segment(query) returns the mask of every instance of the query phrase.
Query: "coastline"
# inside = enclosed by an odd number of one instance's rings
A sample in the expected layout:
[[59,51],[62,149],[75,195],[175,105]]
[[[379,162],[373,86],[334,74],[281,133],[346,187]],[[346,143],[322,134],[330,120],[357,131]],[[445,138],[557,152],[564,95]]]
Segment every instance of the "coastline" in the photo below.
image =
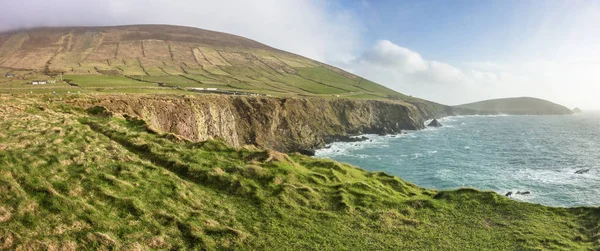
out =
[[[336,160],[358,166],[370,171],[383,171],[402,178],[424,187],[444,190],[465,187],[476,187],[484,191],[492,190],[503,196],[510,191],[532,191],[534,195],[517,198],[526,202],[555,207],[600,207],[600,203],[592,195],[597,189],[592,188],[578,191],[584,187],[593,187],[599,170],[593,166],[585,166],[586,161],[574,153],[557,154],[552,157],[545,157],[544,153],[563,145],[564,140],[548,141],[558,138],[542,133],[529,140],[519,126],[505,127],[513,123],[522,124],[528,128],[539,122],[546,128],[560,133],[566,130],[564,125],[580,121],[590,121],[579,116],[575,117],[506,115],[468,115],[466,116],[447,116],[441,123],[448,126],[408,132],[403,134],[381,136],[377,135],[360,135],[374,141],[351,143],[338,142],[330,145],[328,149],[321,149],[316,152],[316,157]],[[559,162],[574,158],[581,160],[567,165],[547,165],[542,161]],[[500,130],[510,134],[506,140],[514,143],[504,144]],[[535,144],[536,139],[543,140],[549,148],[541,148]],[[575,173],[591,167],[591,172],[583,175]],[[557,189],[563,185],[570,187],[561,193]],[[494,125],[487,129],[475,130],[483,125]],[[457,162],[447,162],[453,159]],[[519,139],[532,143],[525,143]],[[561,194],[568,197],[561,198]],[[585,141],[587,137],[580,138]]]

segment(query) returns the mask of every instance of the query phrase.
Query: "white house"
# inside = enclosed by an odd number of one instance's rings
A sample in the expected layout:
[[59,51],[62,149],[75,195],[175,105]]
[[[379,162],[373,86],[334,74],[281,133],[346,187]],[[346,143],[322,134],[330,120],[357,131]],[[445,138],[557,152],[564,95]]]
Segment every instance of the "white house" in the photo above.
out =
[[33,85],[44,85],[48,83],[46,80],[35,80],[30,83]]

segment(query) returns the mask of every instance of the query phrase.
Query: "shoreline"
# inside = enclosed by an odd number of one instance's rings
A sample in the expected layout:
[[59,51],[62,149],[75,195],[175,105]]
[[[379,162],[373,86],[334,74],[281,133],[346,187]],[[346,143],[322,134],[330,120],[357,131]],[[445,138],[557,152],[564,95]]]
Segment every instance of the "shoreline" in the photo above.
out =
[[[448,152],[450,148],[446,144],[429,149],[435,153],[428,152],[419,142],[424,141],[423,137],[435,140],[443,134],[456,135],[465,135],[465,133],[440,132],[432,134],[425,132],[429,130],[438,130],[438,128],[427,129],[406,131],[408,136],[404,134],[391,134],[385,135],[365,134],[354,137],[365,137],[371,142],[334,142],[323,148],[317,150],[315,158],[329,159],[350,164],[371,172],[383,171],[403,179],[410,178],[410,182],[418,182],[419,187],[444,191],[453,190],[469,187],[474,187],[482,191],[492,191],[499,195],[505,196],[506,192],[531,191],[537,195],[533,197],[522,197],[512,198],[518,201],[552,207],[576,208],[583,207],[600,208],[600,204],[587,204],[595,200],[587,199],[594,190],[583,190],[580,196],[578,190],[571,189],[563,192],[566,197],[575,196],[581,199],[571,199],[552,196],[556,192],[553,183],[558,178],[554,178],[549,181],[530,181],[526,179],[499,178],[498,189],[493,185],[486,185],[485,181],[470,182],[468,186],[454,185],[453,178],[445,177],[444,185],[438,186],[432,185],[421,176],[426,175],[420,171],[397,171],[412,167],[419,169],[430,164],[436,165],[449,162],[438,162],[447,158],[453,158],[463,169],[475,162],[468,160],[464,163],[456,158],[463,155],[481,154],[480,150],[472,152],[456,148],[456,151],[463,153],[455,156],[453,152]],[[581,169],[579,165],[575,163],[563,168],[556,167],[547,172],[555,170],[561,173],[561,177],[570,177],[575,180],[568,183],[577,186],[585,186],[594,183],[594,177],[588,175],[580,176],[574,171]],[[458,127],[463,122],[470,124],[471,128],[453,128],[453,131],[460,130],[468,130],[476,126],[473,122],[478,117],[510,117],[519,117],[523,115],[486,115],[482,116],[476,115],[469,115],[465,116],[448,116],[443,119],[449,119],[453,117],[474,118],[469,120],[453,120],[452,123],[448,122],[451,127]],[[539,165],[526,168],[526,173],[540,173]],[[477,149],[482,148],[482,143],[467,143],[470,148]],[[391,164],[395,158],[400,158],[404,161],[399,162],[397,167]],[[503,171],[499,169],[489,169],[491,173],[503,173],[511,171]],[[383,149],[396,149],[394,148],[413,149],[397,152]],[[427,134],[419,136],[408,138],[412,134],[421,132]],[[419,160],[413,160],[411,153],[417,153]],[[545,121],[564,121],[559,118],[554,118]],[[590,166],[592,176],[597,170]],[[418,144],[414,147],[410,147],[406,144]],[[434,170],[446,170],[447,168],[442,167]],[[383,160],[375,160],[374,157],[379,157]],[[507,123],[513,120],[523,120],[518,118],[514,118]],[[517,167],[506,170],[520,169]],[[484,179],[487,174],[479,177]],[[569,116],[566,121],[571,121]],[[405,138],[396,140],[395,138]],[[484,164],[483,168],[487,168]]]

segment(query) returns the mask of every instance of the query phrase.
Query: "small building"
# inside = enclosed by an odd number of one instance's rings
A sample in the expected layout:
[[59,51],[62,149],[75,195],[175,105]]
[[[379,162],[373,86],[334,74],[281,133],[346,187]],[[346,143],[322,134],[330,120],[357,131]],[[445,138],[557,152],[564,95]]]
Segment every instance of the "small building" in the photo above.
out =
[[30,83],[33,85],[44,85],[49,83],[45,80],[35,80]]
[[218,89],[216,88],[206,88],[207,91],[215,91]]
[[51,84],[55,84],[56,82],[56,80],[48,80],[48,83]]
[[11,78],[15,77],[15,74],[10,73],[6,73],[5,76],[7,78]]

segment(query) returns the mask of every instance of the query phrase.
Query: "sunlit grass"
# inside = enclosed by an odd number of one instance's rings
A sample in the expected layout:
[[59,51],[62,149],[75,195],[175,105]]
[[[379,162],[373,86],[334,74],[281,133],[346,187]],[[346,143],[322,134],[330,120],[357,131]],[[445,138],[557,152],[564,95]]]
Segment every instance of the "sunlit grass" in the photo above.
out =
[[218,141],[190,142],[176,135],[157,132],[143,121],[109,113],[100,108],[87,110],[66,105],[61,97],[51,95],[34,98],[7,96],[0,97],[0,247],[30,249],[81,248],[164,249],[215,249],[282,250],[297,249],[338,250],[342,249],[363,250],[387,249],[450,250],[530,250],[547,249],[592,250],[600,247],[599,226],[600,208],[554,208],[514,201],[494,193],[466,189],[440,192],[421,188],[385,173],[373,173],[345,164],[332,161],[251,148],[234,149]]

